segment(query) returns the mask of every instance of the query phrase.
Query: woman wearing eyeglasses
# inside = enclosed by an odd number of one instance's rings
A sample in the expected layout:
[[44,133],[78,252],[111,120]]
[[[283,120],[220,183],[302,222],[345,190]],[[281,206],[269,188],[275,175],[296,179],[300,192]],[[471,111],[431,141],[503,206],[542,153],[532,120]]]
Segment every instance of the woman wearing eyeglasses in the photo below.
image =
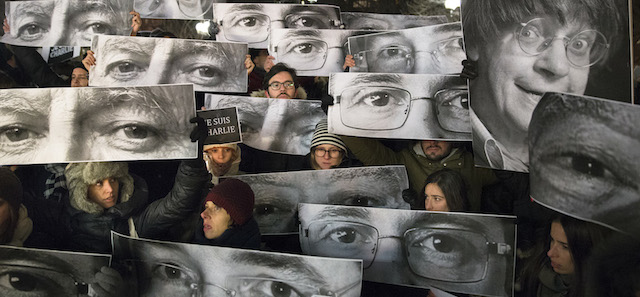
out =
[[349,158],[346,146],[338,136],[328,132],[328,125],[326,120],[321,120],[316,126],[311,143],[311,152],[305,158],[305,166],[301,169],[308,169],[321,170],[339,167],[344,167],[361,166],[362,164],[356,159]]

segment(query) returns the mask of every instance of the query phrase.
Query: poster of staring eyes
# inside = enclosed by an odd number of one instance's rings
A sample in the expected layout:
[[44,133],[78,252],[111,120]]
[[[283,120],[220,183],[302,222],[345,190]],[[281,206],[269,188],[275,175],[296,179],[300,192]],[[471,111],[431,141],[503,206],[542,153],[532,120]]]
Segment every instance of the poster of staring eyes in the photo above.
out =
[[513,296],[515,250],[515,216],[507,216],[444,212],[436,212],[300,203],[298,207],[300,223],[300,241],[303,253],[311,255],[357,259],[363,260],[363,280],[423,288],[432,286],[446,291],[486,296]]
[[2,280],[0,287],[0,296],[93,296],[93,286],[98,281],[96,273],[100,272],[101,268],[109,266],[111,255],[56,251],[6,246],[0,246],[0,275]]
[[133,238],[112,232],[113,252],[113,262],[127,268],[123,278],[132,292],[138,292],[137,296],[145,297],[206,296],[261,296],[270,297],[293,296],[326,296],[359,297],[361,293],[362,279],[362,261],[351,259],[337,259],[230,248],[204,245],[167,242]]
[[6,89],[0,90],[0,165],[62,163],[88,161],[115,161],[197,158],[197,144],[190,141],[190,132],[195,125],[188,121],[196,115],[194,93],[192,85],[166,85],[162,86],[91,88],[52,88]]
[[297,233],[296,207],[297,203],[310,203],[363,206],[402,209],[409,209],[410,205],[403,200],[402,191],[409,187],[407,174],[404,166],[382,166],[374,167],[345,168],[328,170],[311,170],[234,176],[250,185],[255,194],[254,216],[258,223],[262,234],[290,234]]
[[376,73],[332,73],[329,80],[329,93],[334,99],[334,104],[328,108],[328,118],[329,132],[342,135],[377,138],[446,140],[459,141],[471,139],[471,126],[469,121],[467,88],[464,80],[457,75],[411,74]]
[[322,102],[315,100],[303,100],[289,99],[285,100],[273,98],[249,97],[212,94],[206,94],[204,105],[205,109],[219,109],[237,106],[243,143],[251,147],[261,150],[279,153],[298,155],[304,156],[310,152],[310,146],[313,133],[317,124],[326,117],[320,106]]
[[605,225],[637,236],[640,229],[640,149],[640,106],[633,105],[592,97],[558,93],[545,93],[533,113],[529,131],[531,196],[536,202],[560,212],[585,220]]
[[348,38],[352,36],[375,33],[377,31],[349,30],[330,30],[308,29],[276,29],[272,30],[269,39],[269,53],[275,57],[274,63],[284,63],[296,70],[299,76],[328,76],[334,72],[342,72],[346,56],[349,52]]
[[461,10],[465,47],[468,60],[475,68],[477,76],[469,81],[470,116],[472,125],[474,159],[477,166],[523,172],[528,172],[530,165],[527,134],[533,111],[545,92],[557,92],[591,96],[623,102],[632,102],[632,84],[629,17],[629,4],[627,0],[605,0],[583,1],[579,0],[551,1],[546,5],[531,6],[525,1],[497,0],[462,0]]
[[224,41],[247,42],[250,48],[266,49],[268,45],[268,40],[273,30],[286,28],[295,29],[341,29],[340,6],[313,4],[315,5],[286,4],[236,3],[214,3],[213,8],[215,20],[219,30],[216,36],[217,40]]
[[350,72],[404,73],[427,74],[459,74],[462,70],[462,61],[466,59],[463,44],[461,23],[457,22],[439,25],[429,26],[379,33],[349,37],[349,51],[355,61],[355,67],[350,67]]
[[212,19],[213,17],[212,6],[213,2],[224,2],[224,0],[144,0],[133,0],[134,9],[139,12],[142,18],[175,19]]
[[91,67],[89,86],[124,86],[147,85],[179,83],[193,83],[195,91],[230,92],[242,93],[247,91],[248,77],[244,62],[248,50],[246,44],[197,40],[174,39],[168,38],[149,38],[110,36],[99,35],[93,38],[92,49],[95,53],[96,65]]
[[7,22],[10,27],[10,32],[5,32],[4,36],[0,38],[0,42],[9,44],[35,47],[50,46],[90,46],[92,36],[96,34],[115,35],[129,35],[131,31],[131,22],[132,16],[128,13],[134,9],[131,0],[47,0],[45,1],[7,1],[5,10]]
[[412,15],[390,14],[367,13],[361,12],[341,12],[341,18],[345,28],[351,30],[397,30],[448,23],[448,18],[444,15]]

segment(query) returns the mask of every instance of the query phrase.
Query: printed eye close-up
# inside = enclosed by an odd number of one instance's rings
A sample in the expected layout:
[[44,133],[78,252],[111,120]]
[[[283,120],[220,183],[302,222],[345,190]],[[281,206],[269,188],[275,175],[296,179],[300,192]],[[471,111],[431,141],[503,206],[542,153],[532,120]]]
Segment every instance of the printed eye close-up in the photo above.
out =
[[171,75],[175,76],[174,82],[179,83],[191,83],[205,87],[215,87],[221,84],[225,81],[227,72],[223,71],[224,67],[224,63],[214,58],[207,55],[198,55],[191,57],[186,57],[180,58],[173,63],[172,71]]
[[487,260],[486,245],[487,241],[484,236],[474,232],[454,229],[433,229],[416,228],[407,231],[405,235],[408,261],[413,271],[417,274],[424,277],[448,281],[478,281],[483,279]]
[[4,148],[10,148],[11,146],[15,146],[32,148],[36,141],[39,139],[45,138],[47,133],[36,132],[34,127],[25,127],[24,125],[10,124],[0,128],[0,145]]
[[0,295],[5,296],[11,296],[28,297],[69,296],[77,294],[75,280],[68,275],[51,270],[35,267],[4,265],[0,265]]
[[305,13],[290,14],[285,17],[285,28],[313,29],[328,29],[332,28],[331,20],[328,17],[317,12],[303,12]]
[[347,126],[360,129],[394,129],[402,126],[406,119],[409,109],[411,95],[405,90],[397,88],[387,87],[351,87],[344,90],[341,95],[340,109],[343,123]]
[[266,39],[269,32],[271,21],[268,16],[260,13],[252,12],[243,12],[239,13],[234,13],[226,15],[223,19],[222,24],[225,37],[229,40],[233,41],[256,42],[260,42]]
[[328,221],[320,221],[309,224],[308,235],[312,243],[311,248],[311,254],[338,257],[361,259],[365,260],[365,266],[371,263],[375,254],[375,249],[377,245],[378,231],[374,228],[368,225],[352,222]]
[[46,37],[49,32],[49,24],[45,24],[40,22],[31,22],[21,26],[17,28],[17,32],[16,37],[26,42],[38,41]]
[[260,277],[238,277],[233,281],[229,281],[232,288],[238,288],[235,289],[237,296],[254,296],[277,297],[308,297],[313,296],[319,293],[317,289],[311,286],[289,281],[277,279]]
[[456,132],[464,132],[468,133],[471,132],[471,127],[469,115],[469,107],[468,90],[464,89],[448,89],[437,92],[435,96],[437,116],[440,124],[443,129]]
[[403,73],[410,73],[414,62],[413,49],[407,46],[393,45],[373,50],[373,59],[368,60],[369,70],[371,72]]
[[110,63],[111,64],[106,65],[105,71],[105,75],[117,81],[125,82],[137,79],[141,76],[145,74],[149,66],[135,61],[131,59],[122,60]]
[[352,193],[348,191],[343,191],[339,193],[334,193],[329,196],[329,204],[340,205],[354,206],[373,207],[387,207],[387,201],[391,199],[388,197],[379,197],[378,195],[371,193]]
[[191,296],[198,287],[199,277],[196,273],[188,269],[177,264],[169,263],[138,262],[138,274],[141,279],[141,296]]
[[317,39],[302,38],[300,39],[283,41],[278,44],[277,48],[279,60],[285,63],[296,65],[301,65],[303,69],[299,70],[304,70],[319,69],[324,65],[327,52],[327,45],[324,41]]

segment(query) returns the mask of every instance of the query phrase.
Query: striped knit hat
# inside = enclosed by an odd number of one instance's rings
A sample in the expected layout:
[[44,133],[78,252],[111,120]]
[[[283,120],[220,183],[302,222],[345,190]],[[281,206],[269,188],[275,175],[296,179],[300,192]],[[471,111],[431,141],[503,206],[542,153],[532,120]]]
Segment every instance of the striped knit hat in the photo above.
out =
[[328,132],[328,125],[326,119],[320,121],[316,126],[313,136],[311,144],[311,149],[319,145],[326,144],[330,144],[338,147],[346,152],[347,150],[346,146],[339,136]]

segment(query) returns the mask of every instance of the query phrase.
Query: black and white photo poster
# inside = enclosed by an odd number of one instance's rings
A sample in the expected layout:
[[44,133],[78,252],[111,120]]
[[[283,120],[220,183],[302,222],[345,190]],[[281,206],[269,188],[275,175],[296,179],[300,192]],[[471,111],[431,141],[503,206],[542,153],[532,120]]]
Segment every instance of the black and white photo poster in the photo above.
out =
[[257,174],[233,176],[250,185],[255,194],[254,216],[258,223],[262,234],[279,234],[296,233],[298,230],[296,222],[296,207],[298,203],[310,203],[375,207],[401,209],[409,209],[410,205],[403,200],[402,191],[408,188],[408,177],[404,166],[382,166],[374,167],[343,168],[328,170],[310,170],[290,172]]
[[454,140],[459,141],[471,139],[471,127],[469,121],[467,88],[464,80],[457,75],[409,74],[372,73],[332,73],[329,82],[329,93],[334,99],[334,104],[328,108],[329,133],[363,137],[405,139]]
[[585,220],[599,223],[637,236],[640,227],[640,148],[640,107],[633,105],[591,97],[557,93],[546,93],[534,110],[529,131],[531,197],[537,202],[554,210]]
[[204,107],[208,110],[232,107],[237,107],[239,115],[243,143],[254,148],[266,151],[298,155],[305,155],[309,153],[311,141],[316,124],[326,117],[320,106],[322,102],[314,100],[305,100],[289,99],[285,100],[272,98],[250,97],[210,94],[206,94]]
[[102,267],[109,266],[111,255],[79,253],[5,246],[0,246],[0,296],[95,296],[96,291],[93,290],[93,286],[96,282],[96,273],[100,272]]
[[219,30],[216,39],[220,41],[248,42],[250,48],[259,48],[266,49],[268,45],[268,39],[273,30],[285,28],[296,29],[337,29],[341,28],[340,10],[338,6],[317,4],[313,5],[263,3],[214,3],[213,7],[215,20]]
[[114,35],[129,35],[131,31],[131,22],[132,16],[128,13],[133,10],[133,3],[129,0],[47,0],[43,1],[7,1],[5,11],[7,20],[11,30],[0,38],[0,42],[17,45],[38,47],[47,46],[91,46],[91,37],[97,34]]
[[364,269],[363,280],[424,288],[433,286],[447,291],[486,296],[513,296],[515,248],[515,217],[477,214],[388,209],[312,204],[298,204],[300,224],[300,241],[303,252],[312,255],[343,258],[362,259]]
[[478,76],[469,81],[470,116],[473,129],[473,149],[476,165],[484,167],[524,172],[529,171],[528,129],[533,111],[545,92],[558,92],[592,96],[626,102],[631,102],[632,84],[629,24],[629,5],[627,0],[563,1],[543,1],[539,6],[527,1],[497,0],[462,0],[461,12],[467,60]]
[[36,164],[74,162],[197,158],[197,144],[190,141],[190,132],[195,125],[188,121],[195,116],[195,103],[192,85],[166,85],[162,86],[91,88],[53,88],[7,89],[0,90],[0,164]]
[[224,0],[142,0],[133,0],[135,10],[140,13],[142,18],[176,19],[213,19],[212,9],[213,2],[224,2]]
[[127,86],[184,83],[193,83],[195,91],[230,92],[246,92],[248,79],[244,61],[248,50],[246,44],[197,40],[162,38],[148,38],[109,36],[102,35],[94,37],[92,49],[95,53],[96,65],[92,67],[89,86]]
[[334,72],[342,72],[346,56],[349,52],[348,37],[364,34],[372,33],[371,31],[353,30],[329,30],[307,29],[273,29],[270,35],[269,42],[269,53],[276,58],[273,62],[279,62],[284,63],[296,70],[298,75],[303,76],[328,76]]
[[390,14],[385,14],[358,12],[341,12],[341,18],[345,28],[351,30],[397,30],[448,23],[447,17],[443,15],[412,15]]
[[132,291],[137,291],[139,297],[212,296],[329,296],[356,297],[360,296],[362,277],[362,261],[349,259],[335,259],[210,246],[137,239],[112,233],[114,262],[127,266],[132,275],[122,276],[130,285]]
[[355,67],[350,67],[350,72],[404,73],[427,74],[459,74],[462,70],[462,61],[466,58],[463,45],[462,30],[460,22],[422,27],[349,37],[349,50],[355,61]]

